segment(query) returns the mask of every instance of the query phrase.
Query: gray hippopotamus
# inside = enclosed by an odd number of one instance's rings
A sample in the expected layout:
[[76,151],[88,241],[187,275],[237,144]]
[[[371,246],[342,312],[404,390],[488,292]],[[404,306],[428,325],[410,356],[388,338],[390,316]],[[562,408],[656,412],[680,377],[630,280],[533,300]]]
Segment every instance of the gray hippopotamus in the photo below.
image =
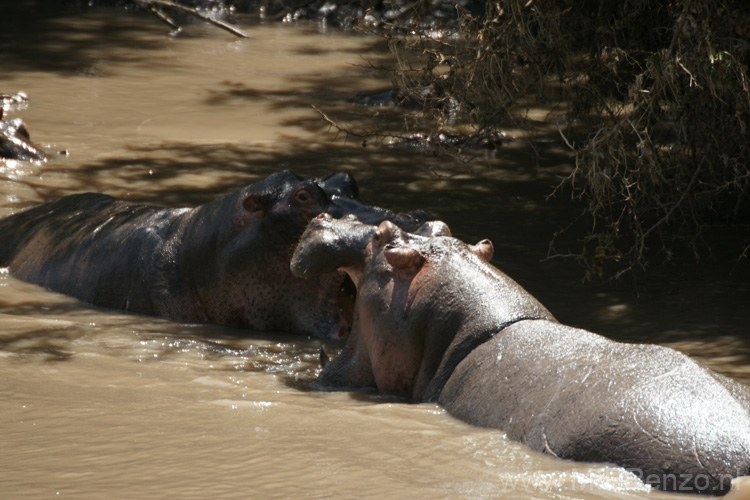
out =
[[550,312],[523,288],[489,263],[494,250],[488,239],[471,246],[451,237],[446,225],[433,221],[411,235],[387,221],[376,227],[348,218],[336,220],[324,213],[312,220],[302,237],[290,264],[294,274],[310,278],[336,270],[349,274],[357,289],[352,332],[339,356],[324,368],[317,380],[326,386],[337,388],[373,388],[419,401],[439,402],[449,413],[472,424],[502,429],[508,437],[546,454],[577,461],[614,463],[627,468],[653,487],[667,490],[716,494],[728,491],[733,477],[750,474],[750,388],[713,372],[675,350],[659,346],[617,343],[591,332],[559,324]]
[[347,334],[351,318],[351,303],[338,273],[323,274],[311,281],[294,277],[288,268],[292,251],[309,220],[324,211],[336,215],[355,214],[375,224],[390,218],[408,229],[427,218],[423,211],[397,215],[388,210],[359,203],[357,186],[350,174],[340,173],[315,180],[303,179],[288,171],[277,173],[243,189],[196,208],[165,208],[135,204],[94,193],[71,195],[0,220],[0,267],[8,266],[13,276],[78,298],[93,305],[181,321],[214,323],[260,330],[277,330],[319,337],[340,337]]

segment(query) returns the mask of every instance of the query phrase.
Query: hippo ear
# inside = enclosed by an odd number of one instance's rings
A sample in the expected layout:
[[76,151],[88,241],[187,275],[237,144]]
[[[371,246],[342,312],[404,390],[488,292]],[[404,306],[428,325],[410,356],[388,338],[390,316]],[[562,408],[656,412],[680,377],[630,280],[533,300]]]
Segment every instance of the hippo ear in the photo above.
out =
[[471,252],[479,257],[488,263],[492,259],[494,252],[494,247],[492,243],[489,239],[485,239],[480,241],[474,245],[469,245],[468,247]]
[[390,265],[398,269],[408,269],[412,270],[420,268],[426,259],[424,257],[420,252],[415,249],[407,247],[397,247],[393,248],[387,248],[385,251],[386,258]]
[[271,201],[268,197],[258,193],[252,193],[245,198],[242,203],[244,209],[249,212],[265,212],[270,210],[272,205]]
[[343,172],[340,172],[327,175],[321,179],[317,180],[316,182],[329,196],[334,195],[341,196],[352,199],[359,199],[359,194],[358,187],[354,179],[349,173]]

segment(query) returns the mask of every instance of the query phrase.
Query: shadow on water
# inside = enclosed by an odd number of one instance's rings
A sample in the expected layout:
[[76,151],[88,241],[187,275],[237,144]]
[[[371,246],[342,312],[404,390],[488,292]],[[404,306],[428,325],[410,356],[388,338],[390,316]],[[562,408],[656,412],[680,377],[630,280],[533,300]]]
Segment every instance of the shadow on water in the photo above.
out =
[[[85,2],[56,0],[3,0],[0,4],[0,47],[4,47],[2,56],[4,76],[31,71],[38,71],[66,75],[87,74],[91,76],[102,76],[101,62],[104,58],[109,65],[120,64],[139,66],[157,64],[150,56],[176,40],[169,35],[170,29],[154,16],[140,9],[111,7],[88,7]],[[217,28],[203,34],[198,30],[184,29],[176,38],[181,39],[210,36],[235,39]],[[298,49],[299,54],[320,56],[330,52],[325,46],[311,46]],[[178,69],[183,66],[178,59],[162,57],[157,63],[161,67]],[[236,20],[249,26],[242,28],[252,33],[252,25],[257,25],[259,21],[248,16],[237,16]],[[75,16],[80,18],[73,32],[60,18]],[[180,24],[208,24],[189,16],[178,17]],[[383,52],[387,50],[380,40],[372,39],[373,50]],[[253,39],[243,41],[252,45]],[[360,52],[361,48],[347,50]]]
[[57,362],[70,360],[75,353],[71,350],[71,343],[78,335],[69,331],[45,329],[27,330],[17,334],[10,334],[4,333],[0,338],[0,351],[8,352],[23,358],[35,358],[45,362]]
[[[100,54],[105,53],[112,63],[143,64],[144,58],[132,49],[145,51],[162,47],[166,40],[147,35],[164,34],[157,23],[144,22],[145,15],[137,16],[125,12],[113,22],[111,16],[102,16],[98,22],[80,23],[79,28],[72,32],[63,24],[56,21],[59,17],[81,14],[81,9],[63,2],[15,2],[3,1],[3,14],[0,18],[0,45],[5,47],[3,73],[8,76],[16,72],[40,71],[63,74],[77,74],[89,72],[101,59]],[[133,30],[142,31],[144,36],[132,37]]]

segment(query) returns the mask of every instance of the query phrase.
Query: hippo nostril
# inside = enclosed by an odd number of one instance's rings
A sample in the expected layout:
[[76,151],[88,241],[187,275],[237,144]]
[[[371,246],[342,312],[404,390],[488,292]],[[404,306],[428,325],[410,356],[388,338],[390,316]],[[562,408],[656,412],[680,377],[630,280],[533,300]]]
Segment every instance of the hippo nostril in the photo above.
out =
[[379,229],[374,232],[372,239],[373,243],[373,244],[375,248],[379,248],[382,246],[384,238],[380,229]]

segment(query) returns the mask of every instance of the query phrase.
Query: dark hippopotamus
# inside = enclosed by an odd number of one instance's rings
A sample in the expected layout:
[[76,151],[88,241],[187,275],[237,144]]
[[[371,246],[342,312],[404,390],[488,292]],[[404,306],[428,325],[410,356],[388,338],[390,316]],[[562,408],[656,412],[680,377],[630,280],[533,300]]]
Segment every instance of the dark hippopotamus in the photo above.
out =
[[449,413],[472,424],[502,429],[509,437],[543,453],[578,461],[615,463],[632,471],[647,483],[659,489],[717,494],[727,491],[733,477],[750,474],[750,389],[703,367],[677,351],[660,346],[617,343],[587,331],[560,324],[543,305],[511,279],[488,263],[494,250],[488,239],[471,246],[449,236],[448,228],[437,221],[410,235],[387,221],[376,227],[350,219],[335,220],[324,214],[310,222],[291,261],[293,274],[310,278],[339,269],[353,278],[357,291],[352,332],[340,355],[323,369],[318,380],[327,386],[343,388],[373,388],[419,401],[439,402]]
[[352,314],[338,273],[322,275],[312,281],[295,278],[288,269],[292,251],[309,220],[325,210],[339,216],[351,213],[375,223],[389,218],[407,228],[424,220],[426,213],[400,214],[359,203],[357,186],[349,174],[341,173],[314,180],[301,178],[290,172],[279,172],[241,190],[195,208],[175,209],[133,204],[101,194],[88,193],[68,196],[0,220],[0,266],[8,266],[12,275],[101,307],[189,322],[208,322],[260,330],[278,330],[320,337],[339,337],[347,333]]

